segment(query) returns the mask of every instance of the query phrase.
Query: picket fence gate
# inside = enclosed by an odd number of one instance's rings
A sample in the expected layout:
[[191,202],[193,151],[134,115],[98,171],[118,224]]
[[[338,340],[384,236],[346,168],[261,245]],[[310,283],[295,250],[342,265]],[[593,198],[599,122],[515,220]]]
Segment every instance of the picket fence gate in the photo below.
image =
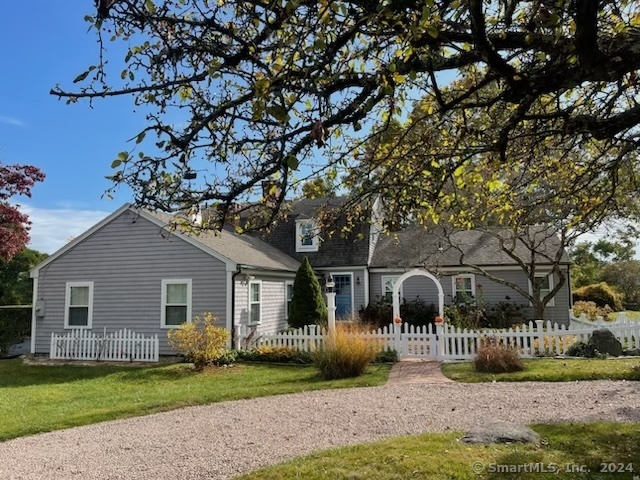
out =
[[[539,320],[507,329],[491,329],[471,330],[458,328],[446,323],[433,325],[417,326],[406,324],[393,324],[368,332],[357,334],[380,341],[384,350],[396,350],[400,359],[411,358],[422,358],[442,360],[468,360],[474,358],[483,338],[493,337],[497,341],[514,346],[523,357],[563,355],[573,343],[588,340],[594,330],[600,327],[595,324],[583,325],[569,327]],[[273,347],[285,347],[308,351],[321,347],[325,341],[327,332],[323,330],[318,331],[313,327],[277,333],[258,333],[244,325],[240,325],[237,331],[236,344],[241,350],[264,346]],[[626,349],[640,349],[640,322],[625,321],[606,325]]]
[[87,360],[157,362],[159,361],[159,341],[157,335],[147,337],[131,330],[125,329],[111,333],[107,333],[105,328],[102,336],[87,329],[74,329],[64,334],[51,333],[50,358],[55,359]]

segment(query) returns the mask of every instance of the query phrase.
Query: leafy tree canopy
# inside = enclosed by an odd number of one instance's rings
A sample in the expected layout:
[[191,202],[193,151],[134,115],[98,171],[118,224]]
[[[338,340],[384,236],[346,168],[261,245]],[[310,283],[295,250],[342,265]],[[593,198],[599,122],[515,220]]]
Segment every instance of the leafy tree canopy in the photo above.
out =
[[[254,190],[264,179],[277,178],[283,186],[278,201],[305,175],[358,167],[358,181],[351,180],[353,196],[365,197],[386,190],[392,180],[401,180],[412,195],[389,197],[389,210],[405,218],[417,210],[438,220],[441,213],[430,210],[429,205],[446,199],[459,182],[512,200],[505,205],[485,196],[485,206],[497,204],[493,214],[497,220],[544,214],[543,201],[559,194],[570,203],[553,202],[549,210],[559,218],[568,211],[570,223],[586,222],[584,213],[603,205],[620,205],[619,184],[626,190],[635,180],[638,125],[640,117],[636,71],[640,66],[640,11],[632,0],[501,0],[496,2],[443,0],[97,0],[98,10],[85,18],[99,34],[100,50],[97,62],[75,78],[76,90],[56,86],[51,93],[71,101],[129,95],[147,112],[148,126],[134,136],[136,144],[113,161],[114,183],[132,186],[139,204],[167,211],[183,209],[204,201],[218,205],[218,226],[229,216],[239,214],[237,205],[257,195]],[[402,162],[401,158],[376,166],[362,156],[370,136],[403,122],[412,99],[422,99],[420,115],[431,122],[429,140],[436,138],[443,154],[427,156],[428,162]],[[125,58],[114,58],[109,42],[125,44]],[[269,222],[281,202],[262,202]],[[586,193],[574,199],[569,195],[587,186]],[[403,176],[383,176],[394,167]],[[534,178],[536,191],[527,190]],[[391,154],[370,158],[393,159]]]
[[28,216],[18,210],[18,206],[9,203],[9,199],[15,195],[31,196],[31,189],[35,183],[44,180],[44,175],[37,167],[26,165],[4,165],[0,162],[0,260],[11,260],[15,254],[21,251],[29,240],[28,232],[30,227]]
[[32,281],[29,275],[29,270],[45,259],[49,255],[27,248],[17,253],[10,261],[4,260],[0,260],[0,305],[27,305],[32,303]]

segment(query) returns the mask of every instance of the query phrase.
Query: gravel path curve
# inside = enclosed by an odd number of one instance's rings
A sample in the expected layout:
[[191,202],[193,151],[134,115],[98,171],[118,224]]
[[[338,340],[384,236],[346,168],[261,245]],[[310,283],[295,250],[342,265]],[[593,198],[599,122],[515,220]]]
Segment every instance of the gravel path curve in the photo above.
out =
[[525,424],[537,422],[610,420],[640,422],[640,382],[595,381],[564,383],[420,384],[319,391],[221,403],[102,423],[12,440],[0,444],[0,480],[142,479],[227,479],[244,472],[318,450],[340,445],[355,444],[397,435],[467,429],[491,419],[509,421]]

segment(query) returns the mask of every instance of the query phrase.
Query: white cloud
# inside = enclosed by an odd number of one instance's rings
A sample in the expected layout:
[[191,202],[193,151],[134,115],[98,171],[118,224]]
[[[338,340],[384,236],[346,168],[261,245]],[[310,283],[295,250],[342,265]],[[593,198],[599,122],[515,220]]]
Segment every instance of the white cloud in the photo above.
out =
[[46,253],[51,254],[61,248],[72,239],[80,235],[111,213],[106,211],[98,210],[61,208],[54,209],[37,208],[22,204],[20,210],[29,216],[32,223],[30,234],[31,240],[28,247]]
[[26,123],[20,119],[13,117],[4,115],[0,115],[0,123],[2,123],[14,126],[21,127],[25,127]]

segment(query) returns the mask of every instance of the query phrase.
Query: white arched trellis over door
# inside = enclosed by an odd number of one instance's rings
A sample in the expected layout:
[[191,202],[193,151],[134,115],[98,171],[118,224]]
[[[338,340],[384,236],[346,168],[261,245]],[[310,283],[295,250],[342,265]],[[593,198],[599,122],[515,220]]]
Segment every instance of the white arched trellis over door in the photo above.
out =
[[439,280],[432,274],[425,270],[414,269],[405,273],[399,277],[394,286],[393,291],[393,319],[400,316],[400,301],[399,294],[401,286],[406,279],[415,276],[422,276],[431,279],[435,284],[438,290],[438,309],[440,317],[444,318],[444,294],[442,286]]

